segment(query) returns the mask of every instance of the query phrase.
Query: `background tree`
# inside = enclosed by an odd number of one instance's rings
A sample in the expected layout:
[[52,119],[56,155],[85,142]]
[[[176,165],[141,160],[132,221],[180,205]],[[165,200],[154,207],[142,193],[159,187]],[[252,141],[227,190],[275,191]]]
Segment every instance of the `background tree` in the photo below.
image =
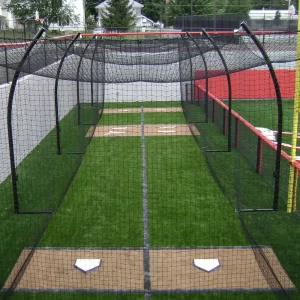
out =
[[145,6],[143,7],[142,11],[143,15],[144,15],[152,20],[156,22],[159,21],[163,21],[165,18],[166,9],[165,11],[166,5],[164,0],[139,0],[141,1],[137,1]]
[[107,29],[115,29],[119,31],[125,31],[131,27],[135,26],[135,19],[132,8],[132,5],[130,5],[128,0],[108,0],[106,9],[103,12],[101,18],[102,27],[106,28]]
[[85,0],[85,12],[86,20],[89,16],[93,16],[96,21],[97,13],[96,6],[101,3],[105,1],[103,0],[102,1],[96,0]]
[[[263,9],[261,8],[270,9],[282,9],[287,10],[288,8],[288,1],[286,0],[252,0],[252,5],[253,9]],[[291,1],[291,4],[295,5],[299,1]]]
[[[173,23],[175,17],[179,16],[190,15],[191,13],[191,2],[186,0],[170,0],[167,6],[168,23],[171,24]],[[198,15],[213,14],[213,0],[193,0],[193,5],[192,9],[193,11],[193,15]],[[217,9],[219,9],[219,7],[217,4]],[[223,3],[224,1],[225,0],[221,0]],[[220,2],[220,0],[219,0],[216,2]]]
[[252,7],[252,1],[250,0],[230,0],[232,1],[228,1],[224,10],[224,13],[237,13],[243,15],[248,15],[248,14]]
[[79,20],[78,16],[74,14],[74,7],[65,0],[11,0],[11,2],[5,6],[6,8],[13,13],[15,17],[24,20],[28,18],[35,18],[35,12],[38,11],[40,16],[43,20],[42,24],[47,30],[51,23],[55,23],[57,22],[62,25],[66,25],[70,23],[75,23]]

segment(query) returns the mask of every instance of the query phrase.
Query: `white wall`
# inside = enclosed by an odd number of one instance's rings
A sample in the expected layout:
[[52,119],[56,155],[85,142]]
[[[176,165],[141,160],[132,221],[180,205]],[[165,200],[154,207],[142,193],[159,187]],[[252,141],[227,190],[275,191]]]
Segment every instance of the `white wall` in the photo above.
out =
[[176,82],[177,83],[162,83],[140,82],[134,82],[132,83],[123,83],[115,84],[111,83],[105,85],[105,97],[104,108],[105,106],[105,102],[123,102],[162,101],[180,101],[180,84]]
[[[54,79],[31,75],[19,79],[17,86],[13,103],[12,125],[13,129],[15,162],[17,167],[21,162],[28,155],[55,126],[54,93]],[[10,84],[4,84],[0,86],[0,169],[0,184],[10,173],[10,165],[7,126],[7,110],[8,96],[10,88]],[[75,96],[76,90],[76,82],[64,81],[59,81],[59,119],[61,120],[74,106],[77,100]]]

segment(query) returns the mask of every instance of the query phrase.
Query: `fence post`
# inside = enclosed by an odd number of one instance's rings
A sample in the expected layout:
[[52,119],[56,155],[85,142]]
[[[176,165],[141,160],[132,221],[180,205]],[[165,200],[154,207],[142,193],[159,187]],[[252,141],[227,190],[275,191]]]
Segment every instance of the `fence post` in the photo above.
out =
[[259,174],[263,173],[262,172],[262,166],[263,150],[263,142],[261,138],[262,137],[258,137],[257,146],[257,154],[256,171]]
[[238,119],[236,117],[235,119],[235,147],[238,148],[239,148],[240,142],[240,124]]
[[226,135],[227,133],[227,129],[226,131],[227,127],[226,114],[227,111],[224,107],[223,109],[223,134]]
[[37,42],[37,41],[42,35],[45,31],[42,27],[27,48],[19,64],[16,69],[14,76],[12,80],[11,86],[8,99],[7,114],[8,138],[9,146],[9,150],[11,170],[12,184],[14,204],[14,213],[18,215],[20,211],[19,208],[19,204],[17,184],[18,178],[16,170],[16,166],[14,150],[13,132],[12,123],[12,115],[13,101],[17,83],[19,77],[26,60],[28,58],[31,51]]

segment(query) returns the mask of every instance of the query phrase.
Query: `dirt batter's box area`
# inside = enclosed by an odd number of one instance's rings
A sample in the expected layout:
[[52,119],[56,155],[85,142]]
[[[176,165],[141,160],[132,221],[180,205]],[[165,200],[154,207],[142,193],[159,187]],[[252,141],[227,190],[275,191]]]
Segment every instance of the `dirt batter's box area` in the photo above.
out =
[[[147,136],[170,136],[195,135],[199,135],[199,132],[194,124],[147,124],[143,125],[144,135]],[[109,125],[107,126],[91,126],[85,137],[124,137],[141,136],[141,125]],[[105,114],[120,114],[141,113],[141,108],[123,108],[121,109],[106,109],[102,112]],[[165,108],[144,108],[143,111],[145,113],[161,113],[182,112],[182,108],[178,107],[169,107]]]
[[[255,248],[245,247],[220,247],[218,248],[176,249],[163,248],[159,249],[151,249],[149,253],[150,261],[150,279],[151,291],[203,291],[266,291],[274,289],[274,285],[270,286],[268,282],[274,282],[276,276],[279,285],[286,289],[295,289],[293,284],[280,264],[276,256],[270,247]],[[144,269],[143,250],[139,248],[135,249],[110,249],[38,248],[34,250],[24,249],[20,256],[5,285],[5,289],[9,288],[17,274],[21,275],[16,285],[16,291],[97,291],[115,291],[144,292]],[[74,267],[76,259],[92,259],[101,259],[100,267],[85,273]],[[193,259],[212,259],[219,259],[220,266],[211,272],[203,271],[193,265]],[[34,252],[23,271],[22,266],[31,251]],[[266,258],[267,264],[258,264],[258,256]],[[273,271],[268,271],[264,266],[269,265]],[[262,251],[263,255],[258,252]]]
[[[95,126],[97,127],[92,126],[89,130],[86,136],[89,137],[93,136],[94,137],[124,137],[141,136],[141,125],[110,125],[106,126]],[[199,135],[197,128],[192,124],[186,125],[188,124],[156,124],[154,125],[144,125],[144,132],[145,136],[169,136],[190,135],[193,133],[195,135]]]

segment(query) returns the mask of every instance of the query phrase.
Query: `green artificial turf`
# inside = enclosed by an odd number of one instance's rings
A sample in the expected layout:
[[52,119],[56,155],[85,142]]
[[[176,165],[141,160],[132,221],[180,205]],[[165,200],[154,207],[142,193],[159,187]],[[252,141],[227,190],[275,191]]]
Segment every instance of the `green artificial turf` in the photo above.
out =
[[141,142],[139,137],[129,137],[123,138],[113,137],[111,138],[94,138],[91,143],[79,169],[72,183],[64,200],[42,238],[39,246],[66,247],[143,247],[142,194]]
[[125,113],[127,114],[119,113],[113,113],[111,114],[103,114],[100,120],[98,125],[104,126],[109,125],[137,125],[141,124],[141,114],[139,113]]
[[151,246],[159,247],[216,246],[244,245],[248,244],[237,217],[231,204],[225,197],[213,179],[207,167],[204,156],[191,136],[176,136],[172,137],[146,137],[149,195],[150,229]]
[[[66,194],[55,215],[34,215],[14,216],[9,178],[0,185],[0,196],[4,197],[2,212],[3,224],[0,230],[0,236],[5,238],[0,250],[3,260],[0,277],[2,284],[23,248],[36,245],[54,247],[142,247],[144,243],[143,236],[142,167],[141,137],[122,137],[94,138],[85,152],[85,148],[89,141],[85,134],[98,115],[98,111],[88,106],[81,106],[82,125],[78,127],[77,109],[72,110],[61,123],[62,150],[63,156],[56,156],[56,134],[55,129],[29,154],[19,167],[22,204],[27,208],[57,209],[62,197]],[[250,163],[252,151],[246,159],[238,150],[234,149],[231,153],[205,152],[205,157],[191,136],[175,136],[171,137],[146,137],[150,243],[151,247],[227,246],[249,245],[235,210],[237,204],[243,208],[272,206],[272,187],[267,178],[255,173],[255,166]],[[298,265],[300,249],[295,243],[299,236],[299,216],[285,214],[283,204],[279,213],[254,213],[241,215],[243,221],[258,244],[271,246],[296,286],[300,287]],[[12,299],[67,299],[71,298],[106,299],[139,299],[144,296],[137,294],[131,295],[70,293],[33,293],[27,294],[15,293]],[[153,299],[218,299],[224,297],[230,299],[273,299],[274,293],[202,293],[201,294],[163,295],[152,295]],[[202,134],[196,139],[201,146],[205,145],[214,150],[227,149],[227,139],[214,124],[200,123],[196,125]],[[141,114],[104,114],[99,124],[106,125],[141,124]],[[145,124],[166,123],[184,123],[183,113],[145,113]],[[156,107],[178,106],[179,102],[151,102],[143,103],[108,103],[105,108]],[[203,114],[188,107],[192,112],[192,117],[202,123]],[[70,187],[66,190],[80,163],[82,163]],[[266,159],[264,169],[270,164]],[[47,227],[40,241],[39,237]],[[256,114],[252,114],[252,118],[256,118]]]

